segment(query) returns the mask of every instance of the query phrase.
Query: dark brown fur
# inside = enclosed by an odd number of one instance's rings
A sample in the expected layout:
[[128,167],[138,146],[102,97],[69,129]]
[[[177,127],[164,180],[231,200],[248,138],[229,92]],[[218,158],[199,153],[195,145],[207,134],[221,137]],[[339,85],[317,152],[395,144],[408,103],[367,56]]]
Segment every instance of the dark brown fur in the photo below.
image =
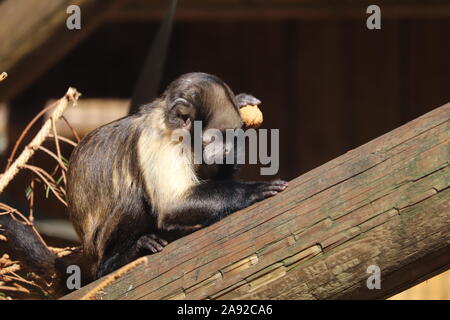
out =
[[[161,97],[147,105],[142,106],[138,112],[98,128],[86,136],[75,149],[70,157],[67,192],[70,218],[82,242],[84,253],[84,261],[89,261],[89,269],[83,271],[83,284],[96,279],[143,255],[161,250],[170,241],[215,222],[231,213],[284,190],[287,183],[280,180],[269,182],[246,182],[234,180],[234,176],[237,166],[230,164],[192,164],[192,152],[181,154],[179,141],[172,141],[172,133],[179,128],[192,131],[194,121],[202,121],[203,129],[215,128],[220,130],[241,128],[243,124],[239,114],[239,107],[248,103],[259,104],[258,99],[246,94],[234,95],[230,88],[217,77],[202,73],[191,73],[182,76],[172,83]],[[203,140],[203,148],[210,142]]]

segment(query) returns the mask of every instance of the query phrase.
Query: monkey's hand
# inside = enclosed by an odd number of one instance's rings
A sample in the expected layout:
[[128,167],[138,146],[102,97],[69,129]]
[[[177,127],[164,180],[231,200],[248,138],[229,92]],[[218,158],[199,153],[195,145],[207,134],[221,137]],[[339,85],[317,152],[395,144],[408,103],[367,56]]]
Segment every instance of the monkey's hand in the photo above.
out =
[[248,105],[257,106],[261,104],[261,101],[255,97],[249,94],[243,93],[236,95],[236,98],[239,108],[241,108]]
[[288,182],[279,179],[269,182],[253,182],[255,183],[255,187],[251,192],[249,196],[250,199],[252,203],[258,202],[263,200],[269,197],[275,196],[275,195],[284,190],[285,190],[288,185]]
[[263,115],[261,111],[257,106],[262,103],[260,100],[249,94],[242,93],[238,95],[237,94],[236,98],[238,105],[240,109],[240,114],[246,128],[258,128],[262,124],[263,120]]
[[154,234],[148,234],[148,235],[141,236],[137,242],[137,245],[138,249],[149,251],[153,253],[156,253],[162,251],[163,249],[168,243],[167,241]]

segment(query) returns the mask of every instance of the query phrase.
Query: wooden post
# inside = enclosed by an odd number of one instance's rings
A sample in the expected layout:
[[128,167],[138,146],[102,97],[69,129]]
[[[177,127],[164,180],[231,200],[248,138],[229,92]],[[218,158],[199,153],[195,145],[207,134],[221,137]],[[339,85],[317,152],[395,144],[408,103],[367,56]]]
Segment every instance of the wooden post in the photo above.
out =
[[[0,101],[9,101],[28,86],[54,64],[99,26],[105,22],[112,10],[116,10],[125,0],[41,0],[37,1],[19,0],[5,0],[0,2],[0,19],[1,23],[0,34],[0,71],[7,71],[11,79],[0,86]],[[66,9],[71,5],[79,5],[81,12],[81,30],[67,30],[66,20],[69,16]]]
[[[287,190],[279,195],[236,213],[213,225],[172,243],[159,254],[144,257],[116,272],[64,297],[64,299],[231,299],[302,299],[385,298],[448,268],[450,261],[450,176],[449,168],[450,102],[409,123],[337,158],[293,180]],[[366,283],[370,274],[366,272],[370,266],[380,267],[381,288],[369,290]]]

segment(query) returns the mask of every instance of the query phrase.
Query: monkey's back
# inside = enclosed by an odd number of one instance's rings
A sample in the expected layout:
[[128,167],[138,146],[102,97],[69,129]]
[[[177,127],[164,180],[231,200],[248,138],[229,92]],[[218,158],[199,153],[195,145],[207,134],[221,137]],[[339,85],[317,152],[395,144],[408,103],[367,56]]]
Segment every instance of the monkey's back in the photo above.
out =
[[[87,253],[93,255],[102,255],[107,248],[108,243],[118,241],[130,242],[134,240],[129,238],[129,229],[139,228],[139,224],[148,223],[148,217],[138,217],[147,209],[144,208],[146,195],[142,187],[142,179],[137,159],[138,155],[136,148],[141,128],[138,115],[132,115],[118,120],[98,128],[86,136],[73,151],[69,163],[67,193],[70,218],[83,243],[84,248]],[[116,232],[117,238],[110,238],[110,234],[115,228],[124,232]]]

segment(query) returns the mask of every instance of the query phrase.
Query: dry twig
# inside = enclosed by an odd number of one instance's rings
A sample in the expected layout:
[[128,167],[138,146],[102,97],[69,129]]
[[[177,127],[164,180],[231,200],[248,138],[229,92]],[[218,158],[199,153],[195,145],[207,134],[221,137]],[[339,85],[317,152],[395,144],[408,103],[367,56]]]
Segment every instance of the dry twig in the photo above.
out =
[[[27,198],[29,205],[29,216],[27,217],[18,210],[0,202],[0,215],[8,214],[13,219],[30,226],[42,243],[47,246],[44,240],[34,227],[33,222],[34,184],[35,181],[42,181],[46,186],[63,204],[67,206],[65,199],[65,192],[66,176],[67,166],[61,152],[60,141],[76,146],[76,143],[69,139],[58,135],[55,124],[56,121],[61,118],[65,121],[74,134],[78,142],[79,138],[75,131],[62,115],[69,104],[75,105],[80,95],[74,88],[69,88],[64,97],[52,104],[46,107],[34,117],[21,134],[15,145],[9,158],[5,172],[0,177],[0,192],[1,194],[9,183],[21,169],[26,169],[31,171],[36,177],[31,177],[31,183],[27,192]],[[25,279],[16,272],[23,271],[18,261],[12,261],[6,253],[0,259],[0,291],[13,293],[26,294],[30,294],[30,290],[22,285],[35,287],[41,292],[48,296],[47,288],[51,285],[36,275],[30,274],[33,278],[32,281]],[[28,162],[37,150],[41,150],[54,159],[57,163],[54,173],[50,174],[43,169]],[[20,145],[33,125],[48,111],[54,109],[53,113],[45,122],[36,135],[16,159],[15,156]],[[60,256],[65,256],[77,250],[73,248],[48,248]],[[41,145],[49,137],[54,139],[55,143],[56,153]],[[64,181],[63,185],[59,185],[60,179],[57,180],[52,176],[61,169],[61,177]],[[11,299],[10,294],[5,295],[3,294],[0,299]],[[0,235],[0,241],[8,241],[4,235]]]
[[69,88],[69,89],[63,98],[59,100],[55,109],[51,117],[45,122],[43,126],[38,133],[31,142],[27,145],[22,153],[11,165],[0,178],[0,194],[7,185],[19,171],[21,166],[22,167],[25,165],[35,152],[35,151],[45,140],[49,135],[50,131],[52,127],[52,119],[59,119],[64,111],[71,101],[75,105],[80,95],[80,94],[77,90],[73,88]]

